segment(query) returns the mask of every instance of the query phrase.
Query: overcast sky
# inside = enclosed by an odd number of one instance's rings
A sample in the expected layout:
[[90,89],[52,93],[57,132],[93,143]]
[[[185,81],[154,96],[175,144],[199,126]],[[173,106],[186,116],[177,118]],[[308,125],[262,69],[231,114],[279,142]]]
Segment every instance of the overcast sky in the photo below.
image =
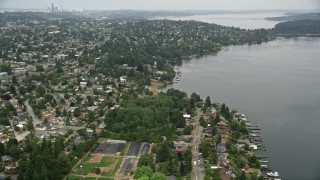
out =
[[146,9],[144,10],[153,9],[165,9],[176,10],[191,9],[198,10],[196,9],[205,10],[235,10],[264,9],[320,9],[320,0],[0,0],[0,8],[42,8],[47,7],[54,3],[55,6],[62,7],[66,9],[105,9],[109,10],[120,9]]

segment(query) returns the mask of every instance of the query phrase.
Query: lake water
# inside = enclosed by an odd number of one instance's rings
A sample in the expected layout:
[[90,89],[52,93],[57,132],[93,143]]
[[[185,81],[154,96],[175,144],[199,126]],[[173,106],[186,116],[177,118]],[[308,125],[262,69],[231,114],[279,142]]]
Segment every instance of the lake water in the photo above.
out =
[[[264,19],[267,17],[271,17],[282,16],[285,14],[281,13],[243,13],[239,14],[216,14],[202,15],[198,15],[182,17],[166,17],[166,19],[177,20],[193,20],[205,22],[209,23],[213,23],[225,26],[231,26],[243,28],[247,29],[272,28],[279,22],[275,21],[271,21]],[[158,19],[163,19],[163,17],[162,17]]]
[[320,179],[320,129],[320,38],[278,38],[280,39],[259,45],[244,46],[233,46],[225,47],[219,54],[189,60],[185,60],[180,68],[182,72],[182,76],[179,82],[171,87],[186,91],[189,95],[193,92],[198,92],[202,97],[211,96],[211,100],[216,102],[225,103],[232,108],[239,109],[242,113],[246,114],[251,121],[262,128],[262,136],[267,148],[268,159],[271,164],[273,169],[278,171],[283,179]]

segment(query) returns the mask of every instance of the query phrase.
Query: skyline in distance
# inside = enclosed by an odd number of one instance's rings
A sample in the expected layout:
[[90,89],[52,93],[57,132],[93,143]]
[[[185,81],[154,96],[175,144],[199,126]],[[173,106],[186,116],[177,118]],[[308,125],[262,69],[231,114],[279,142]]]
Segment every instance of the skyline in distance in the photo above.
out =
[[0,0],[0,8],[7,8],[30,9],[40,9],[46,7],[50,7],[52,2],[56,6],[65,8],[66,9],[76,9],[99,10],[118,10],[125,9],[148,10],[252,10],[257,9],[261,10],[266,9],[320,9],[320,0],[307,0],[303,1],[299,0],[284,0],[280,1],[276,0],[242,0],[240,3],[235,0],[197,0],[177,0],[173,1],[169,0],[104,0],[89,0],[91,1],[83,0],[34,0],[30,1],[20,0]]

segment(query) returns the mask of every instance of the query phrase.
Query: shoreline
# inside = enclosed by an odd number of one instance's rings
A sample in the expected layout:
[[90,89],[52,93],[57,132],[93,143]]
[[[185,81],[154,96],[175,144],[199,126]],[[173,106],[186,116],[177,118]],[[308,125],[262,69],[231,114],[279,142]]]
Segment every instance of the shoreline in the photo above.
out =
[[[245,174],[249,174],[253,172],[257,174],[262,176],[265,179],[275,179],[279,178],[279,176],[275,177],[270,176],[270,173],[274,173],[274,169],[273,171],[272,166],[268,160],[267,149],[266,145],[263,143],[263,139],[260,127],[251,123],[251,121],[247,119],[245,115],[241,114],[245,117],[237,120],[240,122],[245,122],[246,126],[247,131],[248,130],[249,134],[247,138],[244,138],[250,142],[248,145],[249,145],[250,149],[248,152],[253,152],[255,156],[258,160],[260,164],[260,168],[255,169],[255,168],[243,169],[241,170],[247,173]],[[171,89],[167,87],[171,85],[171,88],[176,89],[172,87],[174,83],[179,83],[182,76],[182,72],[180,68],[182,67],[184,59],[185,60],[189,60],[195,58],[200,58],[209,55],[213,55],[218,54],[216,53],[209,53],[211,54],[201,55],[193,55],[192,57],[188,58],[184,58],[181,60],[182,62],[181,66],[176,65],[172,67],[175,73],[175,76],[171,81],[159,82],[163,84],[160,86],[156,86],[159,87],[156,92],[167,91],[165,90]],[[228,46],[222,46],[218,53],[226,51],[229,51]],[[277,35],[274,39],[266,42],[265,43],[273,41],[278,38]],[[217,164],[218,169],[223,167],[221,167]],[[249,46],[251,45],[247,44],[245,44]],[[255,44],[258,45],[260,44]],[[233,144],[236,145],[238,144]],[[221,173],[223,172],[222,170]]]

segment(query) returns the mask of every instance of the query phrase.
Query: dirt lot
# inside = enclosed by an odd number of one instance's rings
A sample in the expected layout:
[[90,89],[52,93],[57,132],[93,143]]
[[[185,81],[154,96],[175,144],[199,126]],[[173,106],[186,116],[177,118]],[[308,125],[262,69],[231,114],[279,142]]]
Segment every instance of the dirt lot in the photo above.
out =
[[94,155],[89,161],[89,163],[96,163],[100,162],[103,156],[104,155],[98,154]]

